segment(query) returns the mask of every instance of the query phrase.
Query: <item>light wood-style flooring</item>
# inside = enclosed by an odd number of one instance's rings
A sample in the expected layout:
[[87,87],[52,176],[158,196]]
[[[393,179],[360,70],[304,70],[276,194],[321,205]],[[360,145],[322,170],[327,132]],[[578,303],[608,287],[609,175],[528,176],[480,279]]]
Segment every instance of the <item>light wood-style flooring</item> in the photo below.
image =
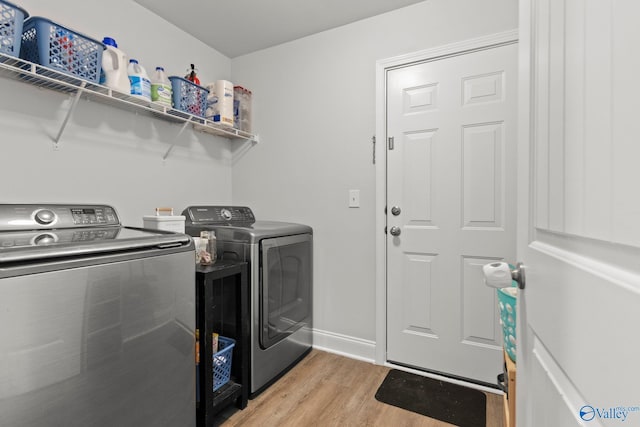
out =
[[[443,427],[452,425],[425,416],[382,403],[375,399],[375,394],[390,368],[384,367],[313,349],[311,353],[290,371],[265,391],[249,402],[248,407],[241,411],[233,407],[224,410],[216,419],[215,426],[275,427],[338,426],[342,427],[359,426],[424,427]],[[502,427],[502,396],[487,392],[487,427]]]

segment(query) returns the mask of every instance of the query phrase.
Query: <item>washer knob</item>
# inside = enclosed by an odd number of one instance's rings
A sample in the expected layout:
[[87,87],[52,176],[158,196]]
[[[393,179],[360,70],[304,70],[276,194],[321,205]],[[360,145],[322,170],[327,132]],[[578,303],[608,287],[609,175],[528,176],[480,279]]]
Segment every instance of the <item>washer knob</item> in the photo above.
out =
[[221,216],[226,220],[231,220],[233,215],[232,214],[228,209],[222,209],[221,212]]
[[55,219],[55,214],[50,210],[45,209],[38,211],[35,215],[35,219],[39,224],[46,225],[51,224]]

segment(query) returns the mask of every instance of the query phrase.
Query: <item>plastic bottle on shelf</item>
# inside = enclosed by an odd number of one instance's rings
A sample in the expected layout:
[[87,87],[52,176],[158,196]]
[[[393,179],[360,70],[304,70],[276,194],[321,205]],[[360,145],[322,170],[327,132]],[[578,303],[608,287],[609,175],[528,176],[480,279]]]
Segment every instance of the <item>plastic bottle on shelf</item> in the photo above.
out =
[[189,80],[195,84],[200,85],[200,80],[197,76],[197,71],[194,64],[190,64],[190,69],[187,70],[187,75],[185,75],[185,79]]
[[244,132],[251,133],[252,129],[252,92],[249,90],[241,86],[234,86],[234,94],[233,98],[234,112],[234,128],[235,128]]
[[170,81],[166,75],[163,67],[157,67],[153,78],[151,81],[151,100],[161,105],[168,107],[172,107],[172,87]]
[[102,70],[104,74],[104,84],[109,87],[123,93],[127,94],[131,94],[131,86],[127,69],[127,56],[123,51],[119,49],[115,40],[109,37],[104,37],[103,42],[105,46],[102,57]]
[[131,86],[130,94],[132,95],[140,97],[150,101],[151,99],[151,83],[145,69],[139,63],[136,59],[130,59],[128,69],[128,75]]
[[[200,90],[190,85],[188,85],[186,89],[186,101],[187,109],[191,112],[202,116],[206,114],[201,108],[204,102],[204,108],[206,111],[206,95],[203,95]],[[194,64],[190,64],[190,68],[184,78],[189,81],[198,86],[200,86],[200,80],[197,75],[197,71]]]

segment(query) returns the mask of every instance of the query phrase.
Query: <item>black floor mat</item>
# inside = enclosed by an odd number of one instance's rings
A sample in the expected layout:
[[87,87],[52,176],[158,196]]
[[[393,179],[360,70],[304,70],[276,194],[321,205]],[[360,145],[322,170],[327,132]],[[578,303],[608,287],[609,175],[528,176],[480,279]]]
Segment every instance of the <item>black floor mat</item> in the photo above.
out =
[[482,391],[397,370],[391,370],[377,391],[375,397],[378,401],[398,407],[462,427],[486,427],[486,396]]

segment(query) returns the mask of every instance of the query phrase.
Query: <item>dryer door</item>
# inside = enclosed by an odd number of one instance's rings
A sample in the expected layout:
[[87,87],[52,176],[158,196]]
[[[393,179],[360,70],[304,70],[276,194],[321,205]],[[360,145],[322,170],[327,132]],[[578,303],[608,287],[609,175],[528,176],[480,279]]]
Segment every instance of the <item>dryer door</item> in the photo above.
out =
[[302,234],[291,236],[265,239],[261,241],[260,295],[260,346],[264,349],[268,348],[304,326],[310,327],[312,314],[312,234]]

